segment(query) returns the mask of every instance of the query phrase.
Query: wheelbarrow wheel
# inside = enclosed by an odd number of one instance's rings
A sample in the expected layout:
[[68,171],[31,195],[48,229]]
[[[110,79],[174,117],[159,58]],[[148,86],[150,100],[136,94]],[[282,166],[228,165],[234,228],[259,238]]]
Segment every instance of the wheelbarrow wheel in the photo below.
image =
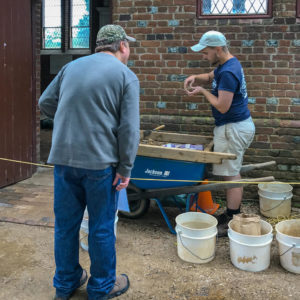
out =
[[122,217],[133,219],[136,219],[142,217],[148,210],[150,206],[150,199],[146,199],[130,200],[130,193],[136,193],[138,189],[135,187],[131,185],[127,188],[128,201],[129,203],[130,212],[119,211],[119,215]]
[[120,211],[119,214],[123,217],[132,219],[136,219],[142,217],[148,211],[150,204],[150,200],[148,199],[138,199],[140,200],[135,200],[129,201],[130,212],[128,212]]

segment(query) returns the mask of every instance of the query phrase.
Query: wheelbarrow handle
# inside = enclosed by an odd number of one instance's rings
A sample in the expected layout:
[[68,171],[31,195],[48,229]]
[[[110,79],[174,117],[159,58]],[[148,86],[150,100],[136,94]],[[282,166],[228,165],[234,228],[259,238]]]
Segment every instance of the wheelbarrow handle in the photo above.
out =
[[238,180],[233,183],[229,183],[225,181],[217,183],[213,183],[201,185],[179,187],[169,188],[151,189],[144,191],[131,194],[128,195],[129,200],[146,199],[156,197],[160,197],[172,195],[186,194],[195,193],[206,191],[211,191],[224,190],[229,188],[242,187],[252,183],[250,182],[270,182],[276,180],[272,175],[268,177],[245,179]]
[[240,169],[240,173],[245,173],[252,170],[265,167],[270,166],[276,165],[276,161],[271,161],[267,162],[254,164],[250,164],[242,166],[241,171]]

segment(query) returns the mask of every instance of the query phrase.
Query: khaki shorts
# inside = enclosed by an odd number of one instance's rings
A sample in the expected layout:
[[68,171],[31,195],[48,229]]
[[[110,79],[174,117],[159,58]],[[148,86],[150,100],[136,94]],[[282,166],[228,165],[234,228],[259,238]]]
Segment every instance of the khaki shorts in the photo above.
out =
[[234,176],[238,175],[242,166],[243,160],[243,156],[245,151],[250,145],[254,137],[255,131],[255,126],[253,122],[251,117],[241,122],[229,123],[222,126],[218,126],[214,128],[214,152],[231,153],[236,154],[237,158],[236,160],[230,160],[224,159],[222,164],[213,164],[213,174],[220,176]]

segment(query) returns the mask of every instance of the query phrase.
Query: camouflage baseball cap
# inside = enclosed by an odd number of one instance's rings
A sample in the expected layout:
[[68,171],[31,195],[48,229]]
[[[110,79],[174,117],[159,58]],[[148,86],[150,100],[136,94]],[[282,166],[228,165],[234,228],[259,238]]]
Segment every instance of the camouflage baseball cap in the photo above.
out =
[[122,40],[126,40],[134,42],[136,41],[136,39],[132,37],[126,35],[125,31],[120,25],[116,25],[110,24],[102,27],[98,32],[97,37],[97,41],[96,41],[98,45],[105,45],[110,44],[116,41]]

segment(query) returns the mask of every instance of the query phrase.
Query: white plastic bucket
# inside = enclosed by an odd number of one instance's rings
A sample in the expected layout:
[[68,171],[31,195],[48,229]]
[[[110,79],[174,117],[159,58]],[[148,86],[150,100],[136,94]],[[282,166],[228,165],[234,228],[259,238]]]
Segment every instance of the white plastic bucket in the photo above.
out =
[[86,251],[88,251],[88,235],[89,231],[88,224],[88,220],[87,218],[83,218],[80,229],[80,246]]
[[271,217],[275,218],[279,216],[289,216],[291,212],[291,200],[293,196],[292,191],[293,187],[291,185],[278,182],[268,183],[258,184],[259,191],[258,192],[259,195],[260,209],[261,214],[267,217]]
[[175,220],[177,224],[175,228],[177,235],[177,248],[178,256],[183,260],[188,262],[197,263],[201,264],[206,263],[214,259],[216,246],[217,224],[218,223],[216,218],[208,214],[197,212],[187,212],[177,216]]
[[276,239],[278,243],[278,246],[281,266],[288,271],[298,274],[300,274],[300,219],[295,219],[293,220],[287,220],[279,222],[275,227],[276,233]]
[[261,229],[262,235],[257,236],[253,235],[248,235],[242,234],[233,230],[231,226],[232,221],[229,222],[228,227],[228,235],[230,242],[230,255],[232,264],[236,267],[242,270],[256,272],[264,270],[268,268],[270,264],[270,256],[271,244],[273,237],[272,231],[272,227],[267,221],[260,220],[261,224]]
[[[81,225],[80,230],[80,246],[86,251],[88,251],[88,235],[89,231],[88,222],[88,213],[86,209],[84,215]],[[115,219],[114,224],[114,232],[116,238],[117,236],[117,229],[118,215],[118,211],[116,211]]]

